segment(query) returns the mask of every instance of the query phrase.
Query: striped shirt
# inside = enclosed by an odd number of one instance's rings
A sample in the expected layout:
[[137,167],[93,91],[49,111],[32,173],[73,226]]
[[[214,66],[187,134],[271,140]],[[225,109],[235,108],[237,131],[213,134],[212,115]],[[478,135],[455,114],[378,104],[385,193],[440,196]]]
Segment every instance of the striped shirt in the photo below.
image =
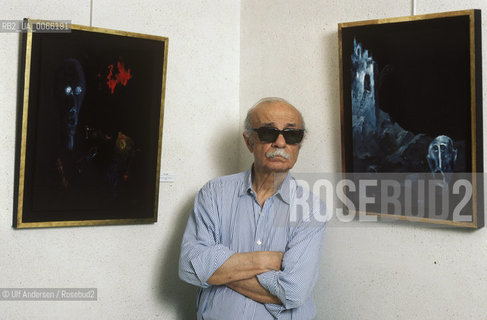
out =
[[[317,280],[320,256],[325,225],[325,209],[321,202],[319,206],[312,202],[312,194],[300,187],[289,173],[275,194],[266,200],[262,207],[258,203],[251,182],[251,170],[218,178],[209,182],[200,190],[195,199],[194,209],[189,218],[182,241],[179,265],[179,275],[182,280],[199,287],[197,302],[197,320],[207,320],[216,319],[220,320],[253,319],[259,320],[274,319],[313,319],[316,315],[316,309],[312,297],[312,290]],[[250,299],[225,286],[212,286],[206,282],[224,262],[236,252],[251,252],[254,251],[277,251],[284,252],[281,271],[268,271],[257,276],[259,283],[272,294],[279,298],[283,305],[271,304],[263,304]],[[307,199],[307,205],[296,205],[303,199]]]

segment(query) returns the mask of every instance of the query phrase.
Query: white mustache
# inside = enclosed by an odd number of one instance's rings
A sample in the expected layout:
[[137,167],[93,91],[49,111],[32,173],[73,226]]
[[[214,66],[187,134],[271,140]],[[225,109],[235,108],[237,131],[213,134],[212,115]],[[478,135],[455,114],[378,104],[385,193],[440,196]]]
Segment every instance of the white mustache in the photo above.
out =
[[288,160],[289,158],[290,160],[290,154],[289,154],[282,149],[276,149],[276,150],[268,152],[265,154],[267,158],[273,158],[277,156],[280,156]]

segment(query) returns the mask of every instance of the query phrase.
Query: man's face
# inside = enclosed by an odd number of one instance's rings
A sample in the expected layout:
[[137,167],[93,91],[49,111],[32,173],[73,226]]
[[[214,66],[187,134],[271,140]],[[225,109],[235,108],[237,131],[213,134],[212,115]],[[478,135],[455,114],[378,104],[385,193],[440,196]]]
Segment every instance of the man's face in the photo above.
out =
[[[254,156],[254,167],[257,172],[287,172],[292,168],[297,160],[300,148],[300,144],[288,144],[281,133],[274,142],[262,142],[255,131],[248,139],[244,134],[244,137],[247,147]],[[280,130],[287,129],[302,129],[302,120],[297,110],[285,103],[281,102],[272,102],[259,105],[253,112],[251,116],[251,120],[252,128],[269,127],[273,127]],[[270,157],[268,154],[278,150],[283,151],[289,155],[288,158],[281,156]]]

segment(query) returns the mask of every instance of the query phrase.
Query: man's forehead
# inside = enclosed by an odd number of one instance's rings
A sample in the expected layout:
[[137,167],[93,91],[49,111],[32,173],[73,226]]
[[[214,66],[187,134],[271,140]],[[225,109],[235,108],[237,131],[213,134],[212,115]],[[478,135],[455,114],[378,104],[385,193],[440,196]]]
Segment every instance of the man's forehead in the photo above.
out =
[[264,103],[256,107],[252,115],[251,119],[254,125],[255,124],[266,126],[271,126],[275,125],[280,124],[290,127],[296,127],[301,125],[301,118],[299,112],[292,106],[288,104],[281,102],[271,102],[269,103]]

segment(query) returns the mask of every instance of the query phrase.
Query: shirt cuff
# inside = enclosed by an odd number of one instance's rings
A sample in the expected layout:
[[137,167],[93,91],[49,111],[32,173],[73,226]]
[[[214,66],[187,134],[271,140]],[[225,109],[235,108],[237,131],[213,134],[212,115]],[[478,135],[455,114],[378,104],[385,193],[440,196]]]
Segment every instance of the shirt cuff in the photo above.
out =
[[260,274],[257,275],[257,276],[259,283],[273,295],[278,297],[278,298],[282,300],[280,296],[280,292],[278,285],[278,272],[273,270]]
[[216,245],[208,249],[209,250],[205,254],[201,254],[192,259],[191,263],[200,282],[203,287],[207,287],[211,286],[206,282],[213,274],[226,260],[236,253],[223,245]]
[[[257,275],[257,278],[260,284],[273,295],[279,298],[284,305],[284,297],[282,297],[282,294],[279,289],[278,280],[278,271],[271,270],[267,272]],[[278,318],[281,313],[285,310],[284,306],[276,304],[265,304],[265,308],[271,313],[274,318]]]

